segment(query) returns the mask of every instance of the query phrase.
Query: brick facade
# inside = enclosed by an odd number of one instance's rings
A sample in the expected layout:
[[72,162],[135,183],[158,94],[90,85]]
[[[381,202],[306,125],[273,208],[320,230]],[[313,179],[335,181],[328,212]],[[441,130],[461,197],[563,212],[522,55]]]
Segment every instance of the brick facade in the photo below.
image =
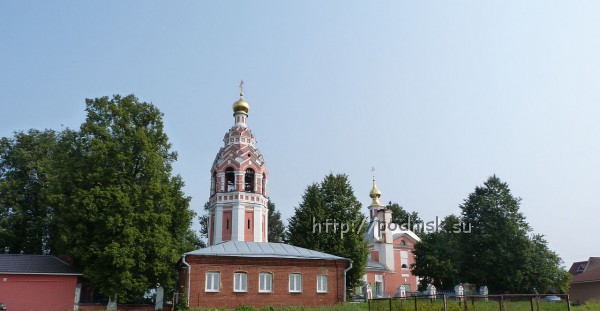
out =
[[[344,293],[344,270],[348,267],[349,261],[343,260],[306,259],[250,257],[212,256],[188,256],[184,259],[190,266],[189,307],[234,308],[241,305],[258,307],[271,306],[316,306],[333,305],[343,301]],[[220,287],[218,292],[205,292],[206,272],[220,272]],[[272,284],[272,293],[259,293],[259,276],[261,272],[271,273],[273,277]],[[247,292],[234,292],[234,272],[247,272]],[[289,293],[289,277],[291,273],[302,273],[302,293]],[[317,293],[317,275],[327,275],[327,293]],[[187,285],[187,271],[182,269],[182,279]]]
[[577,304],[581,304],[591,300],[596,300],[600,299],[600,281],[595,282],[579,283],[573,283],[570,288],[569,293],[571,301]]

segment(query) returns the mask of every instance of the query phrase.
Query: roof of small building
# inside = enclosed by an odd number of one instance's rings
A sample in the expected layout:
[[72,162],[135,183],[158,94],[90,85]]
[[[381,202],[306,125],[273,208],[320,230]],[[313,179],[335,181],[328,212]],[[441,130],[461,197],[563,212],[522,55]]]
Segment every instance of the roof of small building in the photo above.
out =
[[317,251],[281,243],[259,242],[228,241],[223,243],[218,244],[205,248],[185,253],[189,256],[221,256],[244,257],[279,258],[310,259],[333,260],[349,260],[341,257]]
[[569,269],[569,273],[573,275],[576,275],[581,273],[584,271],[588,261],[579,261],[581,262],[576,262],[572,264],[571,268]]
[[369,271],[387,271],[387,266],[386,268],[385,264],[375,261],[371,259],[368,259],[366,266],[366,270]]
[[50,255],[13,254],[0,254],[0,274],[49,274],[72,275],[82,275],[78,270],[66,262],[54,256]]
[[[582,262],[575,262],[569,271],[573,274],[571,270],[575,267],[577,267],[576,273],[573,275],[572,282],[575,283],[600,282],[600,257],[589,257],[588,261]],[[585,265],[584,266],[583,273],[581,270],[581,264]]]

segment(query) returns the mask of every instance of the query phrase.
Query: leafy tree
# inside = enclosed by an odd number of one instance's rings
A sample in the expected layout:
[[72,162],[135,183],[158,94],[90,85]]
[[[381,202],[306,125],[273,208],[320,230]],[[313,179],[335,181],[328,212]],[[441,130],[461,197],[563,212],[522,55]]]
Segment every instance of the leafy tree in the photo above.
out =
[[[416,262],[412,273],[423,277],[421,287],[430,282],[443,289],[450,289],[455,283],[464,282],[487,286],[492,292],[531,293],[535,291],[542,293],[553,292],[567,292],[571,276],[561,266],[561,261],[557,254],[548,249],[546,242],[541,235],[530,235],[531,229],[519,209],[521,200],[512,195],[507,183],[503,182],[495,175],[487,179],[482,186],[478,186],[460,206],[462,210],[462,218],[450,215],[443,222],[444,232],[426,234],[415,247]],[[457,227],[467,231],[461,234],[452,233]]]
[[502,290],[512,292],[517,292],[526,290],[523,286],[528,268],[524,260],[529,243],[528,233],[531,229],[519,209],[521,199],[513,196],[507,184],[494,175],[484,182],[484,186],[478,186],[461,205],[463,222],[472,224],[472,233],[464,234],[462,239],[464,256],[462,270],[466,281],[477,284],[485,284],[492,290]]
[[392,211],[392,222],[399,225],[408,224],[410,223],[410,229],[412,230],[413,225],[421,222],[422,221],[418,214],[419,213],[415,211],[408,213],[402,206],[397,203],[393,203],[390,201],[385,207]]
[[442,225],[445,231],[428,233],[422,235],[421,242],[416,243],[413,251],[416,262],[412,264],[412,273],[421,277],[419,288],[421,290],[425,290],[428,284],[434,284],[438,290],[452,290],[454,286],[461,281],[460,272],[460,266],[462,254],[460,250],[460,244],[459,233],[453,233],[454,229],[454,224],[458,223],[458,217],[451,215],[445,218]]
[[286,241],[286,229],[282,221],[280,212],[276,210],[275,204],[269,199],[268,206],[268,242],[274,242],[281,243]]
[[320,184],[311,184],[306,188],[301,204],[295,209],[295,213],[289,220],[289,240],[290,244],[332,254],[353,260],[353,267],[347,274],[348,290],[361,284],[365,270],[368,253],[367,243],[364,236],[365,226],[365,216],[360,212],[361,204],[356,198],[347,176],[343,174],[328,174]]
[[169,289],[174,283],[175,265],[182,253],[193,249],[194,234],[189,231],[193,214],[189,207],[189,198],[182,193],[183,182],[180,177],[171,175],[172,165],[178,155],[170,150],[171,146],[163,130],[162,113],[152,104],[141,102],[133,95],[123,97],[116,95],[111,99],[105,97],[86,100],[87,119],[78,132],[64,135],[60,143],[64,151],[56,164],[57,180],[53,198],[56,208],[61,251],[71,257],[98,291],[110,297],[113,302],[140,296],[148,289],[159,285]]
[[529,255],[525,258],[526,266],[530,268],[526,277],[527,281],[523,286],[534,292],[545,293],[551,292],[554,293],[567,293],[571,279],[571,274],[560,266],[562,261],[558,255],[547,247],[547,242],[542,235],[536,234],[531,237],[527,255]]
[[306,189],[299,207],[295,208],[295,213],[288,221],[288,242],[293,245],[304,247],[316,250],[326,249],[327,244],[321,233],[315,230],[322,228],[312,224],[322,224],[326,222],[327,212],[322,201],[320,190],[320,185],[315,183],[310,185]]
[[12,138],[0,138],[0,251],[7,251],[11,253],[43,254],[50,252],[53,241],[53,230],[52,221],[53,211],[48,201],[48,184],[51,173],[51,161],[57,145],[57,133],[51,130],[40,131],[31,129],[27,132],[16,132]]

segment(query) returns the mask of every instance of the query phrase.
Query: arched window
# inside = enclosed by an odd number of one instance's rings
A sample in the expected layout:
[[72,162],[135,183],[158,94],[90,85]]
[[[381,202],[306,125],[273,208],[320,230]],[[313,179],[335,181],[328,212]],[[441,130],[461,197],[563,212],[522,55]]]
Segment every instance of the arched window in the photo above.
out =
[[235,191],[235,174],[233,168],[229,167],[226,170],[225,175],[226,191],[229,192]]
[[213,173],[211,179],[211,195],[214,195],[216,193],[217,185],[216,171],[214,172]]
[[244,190],[247,192],[254,192],[254,179],[255,173],[253,169],[252,168],[248,168],[247,170],[246,168],[245,179]]

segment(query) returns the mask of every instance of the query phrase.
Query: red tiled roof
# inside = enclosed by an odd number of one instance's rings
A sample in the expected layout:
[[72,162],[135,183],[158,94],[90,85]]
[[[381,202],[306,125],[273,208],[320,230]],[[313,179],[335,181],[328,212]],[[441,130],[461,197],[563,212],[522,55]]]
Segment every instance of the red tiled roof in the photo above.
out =
[[588,270],[592,270],[597,268],[600,267],[600,257],[590,257],[589,261],[590,260],[592,261],[598,266],[596,267],[587,267]]
[[573,283],[586,282],[600,282],[600,269],[595,269],[588,271],[575,275],[572,280]]
[[571,275],[575,275],[579,274],[584,270],[586,265],[588,261],[579,261],[581,262],[576,262],[572,264],[571,268],[568,270]]
[[[600,282],[600,257],[590,257],[587,261],[577,262],[573,263],[569,271],[573,276],[572,283],[591,282]],[[582,272],[583,269],[586,272]]]

